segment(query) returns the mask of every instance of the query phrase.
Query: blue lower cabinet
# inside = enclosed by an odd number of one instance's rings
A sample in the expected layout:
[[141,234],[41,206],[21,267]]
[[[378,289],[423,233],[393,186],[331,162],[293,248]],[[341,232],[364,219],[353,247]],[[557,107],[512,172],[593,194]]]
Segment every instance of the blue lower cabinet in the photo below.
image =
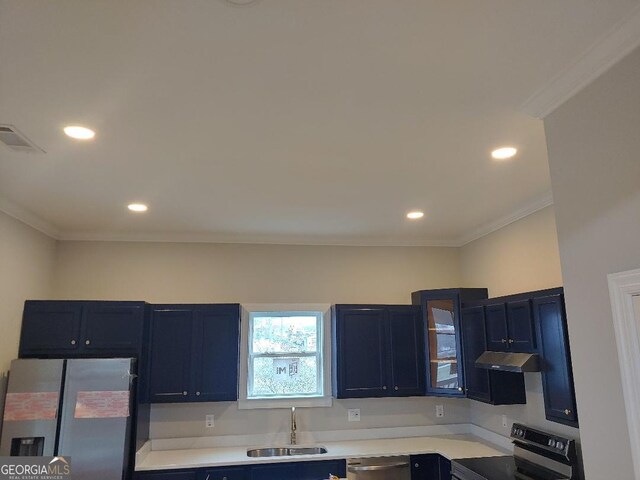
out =
[[330,473],[342,478],[346,477],[346,460],[328,460],[326,461],[292,462],[223,467],[182,470],[138,472],[134,475],[135,480],[328,480]]
[[329,479],[329,475],[334,475],[342,478],[346,476],[346,461],[342,460],[324,461],[302,462],[298,464],[299,468],[296,479],[303,480],[320,480]]
[[248,479],[252,480],[290,480],[297,479],[297,473],[298,469],[296,463],[288,463],[284,464],[272,464],[251,466],[249,470],[250,474]]
[[239,467],[230,467],[216,468],[199,470],[197,480],[246,480],[246,468],[241,466]]
[[180,470],[178,471],[171,471],[149,472],[136,472],[135,477],[134,475],[135,480],[197,480],[196,470]]
[[440,480],[451,480],[451,461],[446,458],[442,456],[439,456],[439,466]]
[[421,455],[413,455],[410,457],[411,465],[411,480],[451,480],[451,462],[439,454],[423,454]]
[[342,460],[330,460],[326,461],[295,462],[261,465],[255,465],[248,468],[249,473],[248,480],[323,480],[328,479],[330,474],[342,477],[346,477],[346,461]]

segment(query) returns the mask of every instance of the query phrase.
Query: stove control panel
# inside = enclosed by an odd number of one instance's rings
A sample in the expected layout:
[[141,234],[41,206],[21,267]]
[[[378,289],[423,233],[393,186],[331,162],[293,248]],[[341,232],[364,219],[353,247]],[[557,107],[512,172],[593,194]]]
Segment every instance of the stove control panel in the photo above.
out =
[[571,452],[569,450],[574,448],[574,441],[566,438],[561,437],[524,426],[520,424],[514,423],[511,432],[511,437],[515,443],[519,442],[524,444],[533,445],[564,456],[568,456]]

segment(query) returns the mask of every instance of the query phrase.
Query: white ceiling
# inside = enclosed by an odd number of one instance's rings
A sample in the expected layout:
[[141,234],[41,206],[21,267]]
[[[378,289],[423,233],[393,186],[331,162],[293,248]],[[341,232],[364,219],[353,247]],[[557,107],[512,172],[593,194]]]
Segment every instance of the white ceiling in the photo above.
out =
[[[251,7],[232,7],[219,0],[0,0],[0,123],[14,124],[47,153],[38,155],[17,153],[0,145],[0,199],[5,210],[32,220],[61,238],[158,239],[301,243],[452,245],[550,203],[550,182],[542,121],[522,113],[523,103],[617,26],[639,3],[635,0],[463,0],[264,0]],[[96,140],[81,144],[62,135],[62,126],[81,123],[97,130]],[[489,151],[506,143],[521,149],[515,161],[498,163],[490,159]],[[130,215],[125,206],[134,200],[150,204],[148,214]],[[404,213],[413,208],[426,211],[424,220],[408,223]]]

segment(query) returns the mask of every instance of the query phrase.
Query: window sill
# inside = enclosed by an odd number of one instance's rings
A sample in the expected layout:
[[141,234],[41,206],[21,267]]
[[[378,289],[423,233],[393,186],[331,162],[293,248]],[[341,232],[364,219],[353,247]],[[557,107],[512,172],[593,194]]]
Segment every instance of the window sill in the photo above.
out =
[[238,409],[242,410],[247,409],[285,408],[296,407],[331,407],[333,398],[329,396],[330,397],[314,397],[306,398],[302,397],[294,398],[268,399],[242,399],[238,400]]

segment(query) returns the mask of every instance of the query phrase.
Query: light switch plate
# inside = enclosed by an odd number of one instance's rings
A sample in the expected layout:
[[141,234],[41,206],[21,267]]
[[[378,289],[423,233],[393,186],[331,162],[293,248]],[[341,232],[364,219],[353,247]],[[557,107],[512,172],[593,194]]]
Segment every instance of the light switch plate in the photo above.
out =
[[213,428],[214,426],[214,416],[213,414],[209,414],[205,416],[205,422],[206,428]]
[[441,418],[444,417],[444,406],[442,405],[436,405],[436,416],[437,418]]
[[348,409],[348,421],[351,422],[359,422],[360,420],[360,409]]

